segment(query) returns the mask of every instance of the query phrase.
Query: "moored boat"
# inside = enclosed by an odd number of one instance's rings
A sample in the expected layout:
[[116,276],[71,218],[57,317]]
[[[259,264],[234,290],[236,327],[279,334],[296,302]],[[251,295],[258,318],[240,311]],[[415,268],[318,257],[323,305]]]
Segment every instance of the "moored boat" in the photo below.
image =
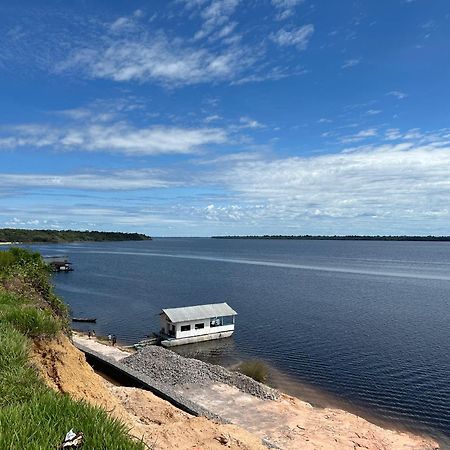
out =
[[73,320],[71,321],[76,322],[86,322],[95,323],[97,319],[95,318],[85,318],[75,317],[71,319]]

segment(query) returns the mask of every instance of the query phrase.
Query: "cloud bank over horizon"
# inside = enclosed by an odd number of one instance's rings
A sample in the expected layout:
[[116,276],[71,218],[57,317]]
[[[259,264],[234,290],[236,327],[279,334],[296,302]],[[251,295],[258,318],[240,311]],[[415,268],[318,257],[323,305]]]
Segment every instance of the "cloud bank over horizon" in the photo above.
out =
[[[425,9],[419,2],[394,2],[387,5],[354,5],[348,2],[326,8],[312,0],[266,0],[256,4],[235,0],[173,0],[135,9],[112,6],[106,12],[97,2],[65,9],[18,5],[1,7],[0,29],[5,38],[0,54],[0,66],[4,74],[0,123],[0,226],[142,231],[152,235],[284,234],[449,234],[450,158],[449,104],[445,95],[450,64],[438,58],[449,34],[438,8]],[[394,28],[392,20],[406,16],[413,18]]]

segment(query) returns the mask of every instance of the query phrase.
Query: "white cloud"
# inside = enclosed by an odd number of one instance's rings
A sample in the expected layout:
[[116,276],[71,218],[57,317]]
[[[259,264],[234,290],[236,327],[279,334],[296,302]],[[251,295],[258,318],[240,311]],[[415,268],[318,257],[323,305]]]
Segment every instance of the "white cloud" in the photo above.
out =
[[128,30],[133,30],[135,27],[134,21],[131,19],[127,17],[121,17],[116,20],[110,25],[110,30],[114,32],[120,32]]
[[277,32],[270,35],[270,38],[276,43],[281,46],[294,46],[301,50],[305,50],[314,32],[314,27],[311,23],[307,25],[304,25],[296,29],[289,31],[282,29]]
[[209,204],[209,205],[202,209],[205,217],[208,221],[214,221],[218,222],[229,221],[239,221],[243,219],[246,215],[241,206],[235,205],[217,206],[213,204]]
[[37,219],[34,219],[22,220],[16,217],[13,218],[3,223],[7,226],[14,228],[21,226],[30,227],[38,226],[41,222]]
[[[245,15],[259,9],[258,2],[243,2],[239,0],[188,0],[170,2],[157,14],[158,20],[140,9],[129,15],[117,16],[105,24],[105,16],[100,12],[96,15],[72,15],[61,9],[50,9],[25,11],[17,30],[11,34],[6,29],[4,45],[0,49],[0,67],[10,73],[40,71],[79,78],[112,80],[130,87],[132,83],[153,83],[172,88],[201,83],[212,83],[227,82],[238,84],[268,80],[276,80],[301,73],[302,69],[277,52],[270,52],[267,37],[272,30],[257,26],[251,29],[239,25],[236,12],[242,3]],[[291,36],[280,34],[279,39],[287,45],[288,40],[301,48],[305,45],[301,35],[293,35],[297,30],[286,29]],[[290,13],[299,2],[291,0],[277,1],[273,2],[280,14]],[[190,20],[189,26],[179,28],[180,22]],[[32,31],[27,23],[33,23]],[[192,38],[197,30],[197,39]]]
[[52,206],[47,204],[30,206],[25,212],[14,208],[0,211],[0,221],[4,226],[33,228],[74,229],[93,229],[110,231],[115,230],[123,230],[143,232],[154,235],[156,229],[160,230],[160,234],[164,234],[174,225],[178,225],[180,230],[195,226],[189,219],[185,218],[172,217],[157,209],[151,211],[147,208],[135,205],[131,208],[114,204],[102,207],[89,203]]
[[382,111],[380,110],[370,109],[365,113],[368,115],[377,115],[381,113]]
[[114,152],[132,155],[183,154],[193,153],[201,146],[209,144],[220,144],[225,142],[227,138],[224,130],[217,128],[187,128],[160,126],[155,126],[147,128],[137,128],[123,122],[116,123],[75,125],[59,128],[34,124],[11,127],[0,130],[0,148],[15,149],[23,147],[34,148],[49,147],[59,151],[76,150],[100,152]]
[[425,137],[423,133],[418,128],[414,128],[409,130],[404,134],[403,139],[408,140],[413,140],[420,139]]
[[387,95],[393,96],[400,100],[404,99],[405,98],[409,96],[405,93],[397,90],[395,90],[387,93]]
[[401,134],[399,129],[395,128],[391,128],[387,130],[386,129],[385,138],[388,140],[397,140],[402,138],[402,134]]
[[[222,28],[216,33],[214,34],[213,39],[215,39],[213,40],[226,38],[228,36],[234,31],[237,25],[237,22],[233,22],[226,25]],[[232,43],[240,39],[240,37],[235,35],[235,36],[228,38],[227,43]]]
[[0,188],[8,188],[25,189],[34,188],[57,189],[72,189],[96,191],[133,190],[143,189],[164,188],[180,185],[180,183],[163,178],[162,174],[158,170],[143,169],[138,170],[125,170],[109,172],[82,173],[72,174],[44,174],[40,173],[24,174],[20,174],[0,173]]
[[241,77],[231,83],[233,85],[240,85],[248,83],[256,82],[269,81],[273,80],[274,81],[282,79],[293,76],[299,76],[308,73],[308,70],[300,67],[294,68],[276,66],[268,70],[261,70],[252,74]]
[[143,82],[152,81],[169,85],[186,85],[211,81],[220,81],[232,79],[249,67],[256,61],[255,56],[242,47],[232,46],[226,47],[216,51],[210,51],[206,48],[185,46],[180,40],[169,40],[162,32],[152,37],[127,38],[107,40],[105,44],[99,44],[76,51],[65,61],[57,66],[56,70],[60,72],[71,71],[80,71],[91,78],[111,79],[118,82],[138,81]]
[[241,0],[212,0],[208,1],[184,1],[187,8],[191,10],[196,9],[203,22],[201,29],[197,32],[194,41],[207,37],[211,41],[221,40],[220,44],[213,47],[180,37],[169,37],[165,31],[161,30],[150,33],[142,20],[142,14],[119,18],[107,27],[107,31],[101,39],[94,39],[81,46],[62,62],[56,65],[56,73],[69,72],[82,73],[89,78],[111,79],[118,82],[154,82],[171,86],[179,86],[199,83],[231,80],[256,63],[256,52],[249,50],[240,44],[240,36],[232,34],[238,23],[229,20]]
[[208,2],[208,0],[176,0],[180,3],[184,3],[187,9],[193,9],[197,7],[201,6]]
[[205,117],[204,122],[208,123],[218,121],[222,119],[222,117],[220,115],[215,114]]
[[264,125],[257,121],[257,120],[249,118],[250,117],[240,117],[239,122],[240,120],[240,128],[250,128],[255,129],[260,128],[264,128]]
[[[124,229],[148,225],[157,228],[161,234],[168,234],[166,227],[174,225],[173,234],[191,234],[186,228],[197,229],[199,234],[224,233],[232,229],[236,234],[257,233],[325,233],[378,233],[445,234],[450,220],[448,201],[450,194],[450,130],[444,129],[428,133],[413,129],[403,132],[397,129],[380,130],[366,129],[356,134],[371,137],[376,132],[379,136],[395,138],[395,142],[350,147],[338,153],[315,155],[304,157],[270,157],[270,153],[242,152],[189,161],[190,169],[184,175],[169,169],[162,171],[148,169],[57,174],[30,173],[22,174],[0,174],[0,191],[13,192],[16,196],[34,194],[33,200],[25,207],[12,205],[6,196],[6,207],[0,209],[0,220],[17,220],[24,223],[36,220],[55,220],[54,226],[87,226],[92,223]],[[124,199],[127,190],[165,189],[165,196],[154,201],[155,196],[131,195]],[[72,194],[75,189],[81,201],[77,206],[71,197],[67,208],[66,195]],[[172,187],[177,187],[175,196]]]
[[120,17],[110,24],[109,25],[109,30],[115,33],[130,32],[137,31],[140,26],[139,20],[143,18],[145,14],[141,9],[136,9],[132,15],[128,16]]
[[369,129],[362,130],[355,134],[341,138],[341,142],[346,143],[358,142],[363,140],[367,138],[373,137],[377,135],[377,130],[374,128],[367,128]]
[[[151,31],[140,16],[133,15],[116,19],[113,23],[104,25],[104,34],[87,39],[70,46],[71,52],[66,50],[64,59],[52,65],[52,70],[59,74],[70,74],[95,79],[105,79],[123,83],[135,82],[160,84],[167,87],[179,87],[192,84],[226,82],[237,84],[267,80],[275,80],[306,72],[303,68],[295,67],[273,54],[273,60],[267,60],[266,34],[258,40],[246,39],[248,33],[244,30],[237,34],[238,23],[232,17],[241,0],[224,0],[190,1],[183,1],[190,15],[189,19],[200,17],[202,24],[193,39],[185,36],[175,36],[166,30],[158,29]],[[281,46],[295,46],[302,50],[306,48],[314,31],[313,25],[309,24],[296,28],[279,30],[271,34],[271,39]]]
[[342,68],[344,69],[354,67],[360,64],[361,60],[361,58],[356,58],[352,59],[349,59],[344,62],[341,67]]
[[215,157],[215,158],[204,159],[198,160],[193,161],[197,164],[202,165],[227,164],[231,163],[233,164],[237,162],[243,161],[254,160],[259,160],[263,157],[260,153],[256,152],[241,152],[237,153],[231,153]]
[[272,0],[272,5],[276,8],[278,12],[277,17],[276,15],[277,20],[283,20],[293,15],[295,11],[295,7],[303,2],[305,0]]
[[239,3],[240,0],[212,0],[208,6],[201,11],[201,16],[204,21],[201,29],[195,34],[195,39],[201,39],[209,35],[215,31],[220,27],[222,27],[216,37],[219,38],[224,37],[232,32],[237,23],[228,24],[230,17],[234,12]]
[[[310,218],[351,218],[366,217],[372,219],[386,219],[400,226],[402,218],[414,221],[436,215],[448,218],[447,201],[450,194],[450,146],[422,145],[404,143],[395,145],[367,146],[340,153],[306,158],[296,157],[272,160],[241,161],[223,173],[222,180],[233,191],[239,194],[241,201],[236,203],[253,209],[255,205],[264,205],[265,219],[276,217],[286,223],[304,222]],[[348,231],[352,229],[347,221]]]

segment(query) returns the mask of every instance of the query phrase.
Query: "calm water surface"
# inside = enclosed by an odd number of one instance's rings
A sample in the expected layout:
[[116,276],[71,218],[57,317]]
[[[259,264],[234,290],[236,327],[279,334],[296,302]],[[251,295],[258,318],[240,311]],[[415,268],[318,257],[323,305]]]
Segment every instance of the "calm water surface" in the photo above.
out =
[[179,351],[228,366],[242,358],[255,357],[264,359],[289,380],[318,388],[343,400],[358,410],[367,408],[374,418],[387,420],[396,425],[437,435],[450,436],[450,243],[424,242],[292,241],[185,239],[156,239],[148,242],[134,242],[52,245],[34,247],[44,254],[66,253],[74,264],[75,272],[54,275],[57,291],[71,307],[74,316],[96,316],[96,334],[115,333],[121,342],[132,343],[159,329],[158,314],[161,308],[226,301],[239,313],[236,331],[232,339],[183,347]]

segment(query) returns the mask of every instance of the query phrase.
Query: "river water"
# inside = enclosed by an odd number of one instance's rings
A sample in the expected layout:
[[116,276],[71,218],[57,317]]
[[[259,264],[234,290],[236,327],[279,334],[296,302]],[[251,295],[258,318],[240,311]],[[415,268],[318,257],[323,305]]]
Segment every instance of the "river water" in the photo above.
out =
[[81,329],[95,329],[97,334],[116,334],[119,341],[132,344],[159,329],[158,312],[163,308],[227,301],[238,313],[235,335],[229,339],[179,348],[182,353],[228,366],[248,357],[264,359],[277,375],[278,384],[296,393],[300,386],[308,386],[309,392],[317,390],[345,403],[358,412],[366,411],[374,420],[449,438],[450,432],[450,243],[424,242],[235,240],[163,238],[141,242],[87,243],[33,246],[44,254],[67,254],[74,266],[74,272],[55,274],[54,281],[58,292],[71,307],[73,316],[97,316],[97,324],[81,325]]

